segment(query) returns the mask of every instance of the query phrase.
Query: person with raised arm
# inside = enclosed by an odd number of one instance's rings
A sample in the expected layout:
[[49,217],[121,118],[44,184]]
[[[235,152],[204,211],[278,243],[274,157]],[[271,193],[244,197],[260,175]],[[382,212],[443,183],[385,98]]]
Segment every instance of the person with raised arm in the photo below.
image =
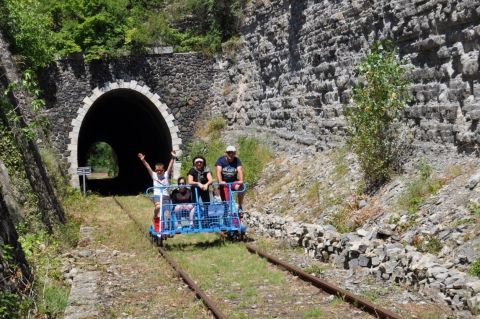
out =
[[[154,218],[154,225],[159,225],[159,215],[162,199],[163,206],[171,204],[169,193],[167,188],[163,188],[166,186],[169,187],[169,182],[170,176],[172,169],[176,156],[176,152],[172,150],[171,153],[171,158],[168,165],[167,169],[165,169],[165,165],[162,163],[155,163],[155,170],[152,169],[149,163],[145,159],[145,155],[139,152],[138,157],[141,161],[147,170],[153,182],[153,201],[155,206],[153,220]],[[164,210],[165,219],[169,219],[171,213],[167,210]]]

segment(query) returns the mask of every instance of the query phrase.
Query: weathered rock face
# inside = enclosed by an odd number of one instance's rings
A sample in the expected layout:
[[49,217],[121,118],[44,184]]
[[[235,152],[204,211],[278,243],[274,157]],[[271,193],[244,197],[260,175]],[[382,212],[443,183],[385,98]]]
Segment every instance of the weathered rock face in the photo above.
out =
[[[3,183],[0,183],[0,291],[18,292],[23,290],[25,286],[31,279],[30,271],[24,255],[18,240],[18,236],[12,221],[6,201],[4,199],[3,190]],[[4,167],[0,161],[0,175],[5,174]]]
[[388,38],[393,40],[411,71],[413,79],[412,100],[403,115],[423,148],[457,147],[462,150],[476,146],[480,141],[480,133],[476,124],[480,118],[479,60],[480,36],[480,3],[470,0],[423,0],[401,1],[366,0],[322,1],[285,1],[258,1],[247,14],[243,27],[240,48],[235,58],[219,62],[213,111],[227,117],[231,126],[270,132],[283,139],[322,149],[339,144],[345,134],[343,108],[349,103],[352,87],[356,83],[355,67],[375,40]]
[[[16,196],[11,195],[19,192],[18,185],[9,184],[9,173],[1,159],[12,155],[4,151],[0,158],[0,284],[0,291],[18,292],[28,286],[31,279],[31,275],[19,242],[17,233],[13,221],[18,220],[22,206],[16,202]],[[21,128],[25,127],[24,116],[28,110],[28,97],[22,92],[13,92],[8,95],[8,101],[13,105],[17,106],[16,115],[20,118],[16,133],[12,135],[13,142],[18,149],[26,178],[29,186],[28,192],[35,193],[37,208],[45,228],[51,231],[54,223],[65,222],[64,211],[57,199],[52,185],[35,143],[24,136],[19,132]],[[8,45],[0,33],[0,72],[3,76],[0,81],[1,92],[11,83],[17,82],[20,77],[9,51]],[[10,129],[9,122],[3,108],[0,112],[0,118],[3,134]]]
[[[17,145],[20,151],[25,170],[26,177],[28,178],[32,191],[38,198],[39,211],[42,217],[42,221],[48,230],[52,231],[52,225],[56,222],[65,222],[65,217],[63,209],[56,196],[53,187],[41,158],[37,145],[31,140],[22,135],[23,134],[13,134]],[[19,82],[20,78],[19,73],[13,61],[9,51],[8,46],[0,33],[0,71],[4,76],[0,84],[4,89],[11,83]],[[27,117],[29,113],[29,98],[22,92],[14,92],[9,94],[8,99],[11,104],[17,106],[16,113],[20,120],[19,127],[22,128],[26,125],[24,121]],[[4,113],[0,111],[0,120],[7,124],[8,122]]]

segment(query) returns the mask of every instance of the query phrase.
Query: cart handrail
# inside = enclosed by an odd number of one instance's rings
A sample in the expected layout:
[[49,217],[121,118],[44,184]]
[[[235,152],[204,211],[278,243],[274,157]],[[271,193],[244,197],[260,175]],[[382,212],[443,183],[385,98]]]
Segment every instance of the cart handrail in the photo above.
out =
[[[249,184],[244,182],[243,183],[235,182],[229,182],[231,183],[224,182],[220,183],[218,182],[214,182],[210,185],[217,187],[223,185],[228,185],[231,192],[234,193],[242,193],[246,191],[248,187]],[[167,186],[162,185],[162,186],[153,187],[148,187],[145,191],[145,196],[150,197],[153,195],[153,190],[157,189],[161,190],[166,189],[174,189],[178,188],[183,187],[191,189],[196,187],[195,185],[185,184],[171,184]],[[244,185],[243,189],[235,190],[232,189],[232,185],[236,185],[239,184]]]

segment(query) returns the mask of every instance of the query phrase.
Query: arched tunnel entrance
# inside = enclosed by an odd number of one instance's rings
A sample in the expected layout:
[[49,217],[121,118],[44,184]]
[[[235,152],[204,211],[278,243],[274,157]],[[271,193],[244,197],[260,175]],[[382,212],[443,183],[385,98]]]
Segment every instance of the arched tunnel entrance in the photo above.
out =
[[145,153],[147,162],[152,165],[158,162],[168,164],[172,147],[172,137],[167,123],[158,109],[146,96],[134,90],[126,89],[117,89],[108,92],[96,99],[86,114],[81,124],[78,139],[78,166],[87,166],[88,152],[92,145],[99,142],[104,142],[110,145],[117,158],[118,175],[112,178],[87,180],[87,189],[103,195],[128,195],[141,193],[152,184],[151,178],[137,156],[139,152]]

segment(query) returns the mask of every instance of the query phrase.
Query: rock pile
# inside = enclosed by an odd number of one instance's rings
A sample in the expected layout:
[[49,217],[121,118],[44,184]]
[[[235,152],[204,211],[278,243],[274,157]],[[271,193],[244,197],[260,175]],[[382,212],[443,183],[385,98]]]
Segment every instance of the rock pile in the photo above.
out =
[[468,309],[475,314],[480,313],[480,280],[472,277],[465,273],[451,268],[453,264],[442,263],[437,257],[431,254],[421,254],[415,247],[401,244],[399,237],[395,235],[388,229],[365,230],[360,228],[354,233],[339,234],[332,225],[318,225],[296,222],[290,217],[273,217],[254,211],[246,215],[249,226],[254,227],[260,234],[278,238],[282,238],[294,246],[302,246],[309,255],[327,262],[331,262],[339,267],[348,269],[354,272],[358,267],[368,268],[370,273],[376,277],[397,282],[406,283],[420,290],[426,288],[435,290],[438,298],[448,303],[452,308],[460,310]]

